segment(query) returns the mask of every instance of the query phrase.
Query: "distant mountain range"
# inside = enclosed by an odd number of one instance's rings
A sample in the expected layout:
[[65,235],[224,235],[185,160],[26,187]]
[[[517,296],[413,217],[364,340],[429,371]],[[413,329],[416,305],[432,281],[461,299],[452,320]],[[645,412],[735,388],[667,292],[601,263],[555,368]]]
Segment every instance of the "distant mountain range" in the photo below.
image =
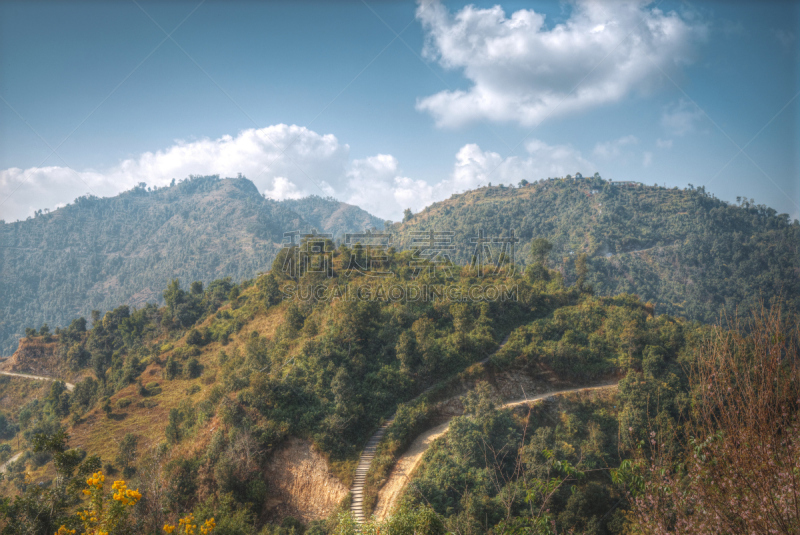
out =
[[239,282],[269,269],[287,230],[330,232],[336,237],[372,228],[392,231],[397,248],[411,248],[414,233],[433,230],[453,232],[453,259],[466,264],[474,257],[476,245],[469,241],[482,233],[489,238],[516,233],[516,262],[528,264],[531,238],[544,237],[554,245],[548,257],[549,267],[560,269],[569,280],[575,280],[575,260],[582,254],[587,254],[588,281],[599,294],[634,293],[655,304],[657,311],[709,322],[716,320],[721,309],[747,311],[760,300],[780,295],[788,312],[800,311],[800,224],[769,208],[744,201],[736,207],[715,199],[701,189],[681,190],[631,184],[613,184],[598,177],[557,179],[517,187],[503,186],[483,187],[432,205],[405,222],[386,226],[384,221],[355,206],[318,197],[278,202],[264,198],[249,179],[198,176],[152,192],[139,187],[111,198],[82,197],[66,207],[19,222],[0,224],[0,354],[11,354],[26,327],[61,326],[77,316],[89,317],[92,310],[104,311],[124,303],[139,307],[148,302],[162,302],[162,292],[172,278],[179,278],[184,286],[195,280],[207,282],[227,276]]
[[251,278],[259,272],[268,270],[283,240],[283,233],[294,230],[328,232],[338,236],[346,232],[362,232],[370,227],[383,228],[384,222],[357,207],[333,200],[316,197],[281,202],[265,199],[249,179],[209,177],[192,177],[172,186],[149,191],[140,187],[111,198],[82,197],[66,207],[15,223],[0,223],[0,354],[11,354],[26,327],[62,326],[76,316],[88,317],[93,309],[104,311],[123,303],[141,307],[147,302],[161,302],[163,290],[171,279],[179,278],[184,285],[196,280],[205,282],[230,276],[235,281]]

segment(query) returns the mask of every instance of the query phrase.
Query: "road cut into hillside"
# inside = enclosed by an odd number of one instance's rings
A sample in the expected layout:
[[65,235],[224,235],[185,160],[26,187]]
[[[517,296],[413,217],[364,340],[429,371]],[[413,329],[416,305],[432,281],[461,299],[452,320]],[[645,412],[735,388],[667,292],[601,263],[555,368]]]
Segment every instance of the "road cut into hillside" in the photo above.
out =
[[[39,376],[35,375],[18,373],[12,372],[0,371],[0,375],[23,378],[34,380],[49,381],[60,381],[60,379],[56,379],[51,377]],[[70,392],[74,390],[75,386],[73,383],[64,382],[66,388]]]
[[[374,515],[377,520],[381,521],[387,518],[399,501],[405,489],[422,460],[425,453],[437,438],[442,437],[448,429],[452,419],[423,433],[414,440],[408,449],[397,461],[386,482],[380,489]],[[501,408],[512,408],[517,406],[539,402],[555,396],[571,393],[592,391],[617,388],[617,382],[585,387],[579,387],[553,391],[523,399],[514,400],[503,404]]]

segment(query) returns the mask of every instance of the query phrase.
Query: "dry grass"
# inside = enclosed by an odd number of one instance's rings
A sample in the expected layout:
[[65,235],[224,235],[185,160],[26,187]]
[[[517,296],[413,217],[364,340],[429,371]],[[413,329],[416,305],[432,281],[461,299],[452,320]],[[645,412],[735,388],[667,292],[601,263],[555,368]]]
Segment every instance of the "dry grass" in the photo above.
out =
[[[128,433],[136,435],[144,446],[156,445],[164,440],[170,410],[179,406],[187,397],[195,403],[206,398],[215,383],[205,384],[203,378],[166,380],[162,378],[163,367],[155,362],[150,362],[139,378],[140,383],[158,382],[161,387],[161,393],[144,397],[139,394],[137,384],[130,385],[117,392],[110,400],[113,411],[109,417],[98,408],[91,410],[76,426],[69,428],[72,446],[80,445],[87,451],[101,456],[104,462],[114,460],[118,450],[118,441]],[[257,331],[263,336],[274,337],[283,320],[283,306],[270,308],[266,313],[257,313],[225,346],[217,341],[200,348],[201,354],[196,357],[204,369],[204,375],[219,373],[218,355],[223,350],[230,353],[236,349],[243,351],[247,338],[252,331]],[[203,445],[210,437],[210,432],[198,431],[194,437],[188,437],[175,451],[175,455],[183,451],[188,452]],[[172,342],[173,348],[160,356],[162,362],[178,349],[186,346],[185,337]],[[116,402],[122,398],[128,398],[133,402],[124,409],[116,409]],[[199,387],[199,391],[189,397],[187,393],[192,386]],[[205,327],[213,321],[213,317],[209,317],[199,327]],[[208,430],[214,429],[215,419],[205,425]],[[145,401],[157,404],[152,407],[141,406]],[[230,304],[220,310],[230,310]]]
[[654,454],[645,491],[634,501],[633,516],[644,533],[662,534],[681,533],[693,534],[744,533],[797,535],[800,531],[800,364],[798,352],[800,329],[783,321],[779,310],[762,310],[747,324],[731,320],[729,329],[717,327],[710,338],[704,342],[688,370],[691,384],[693,415],[686,425],[685,458],[672,459],[668,450],[656,448],[657,434],[653,434]]

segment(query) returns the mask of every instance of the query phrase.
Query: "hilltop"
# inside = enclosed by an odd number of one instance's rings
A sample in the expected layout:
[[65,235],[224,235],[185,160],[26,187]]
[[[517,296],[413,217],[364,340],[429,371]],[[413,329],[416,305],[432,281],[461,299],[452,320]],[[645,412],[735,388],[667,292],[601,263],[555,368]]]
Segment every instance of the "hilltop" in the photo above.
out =
[[368,213],[359,207],[341,202],[329,197],[325,198],[313,195],[302,199],[281,201],[282,205],[296,213],[321,233],[329,233],[340,239],[345,233],[362,232],[369,229],[384,229],[385,221]]
[[294,230],[309,231],[313,228],[337,233],[363,231],[366,226],[380,221],[358,208],[330,199],[309,198],[283,203],[264,198],[252,182],[244,178],[221,179],[216,176],[190,178],[167,187],[151,190],[143,185],[111,198],[81,197],[71,204],[48,213],[41,212],[25,221],[0,224],[0,354],[11,354],[26,327],[48,324],[53,327],[64,326],[75,316],[89,317],[92,310],[106,311],[124,303],[138,308],[149,302],[162,302],[162,290],[171,279],[208,282],[227,276],[238,283],[268,269],[283,240],[283,233]]
[[655,304],[656,311],[711,323],[717,321],[721,309],[744,312],[758,308],[759,300],[785,296],[784,308],[795,313],[800,311],[800,224],[770,208],[744,199],[737,207],[715,198],[702,188],[670,189],[633,183],[612,183],[597,176],[546,180],[514,186],[489,186],[456,195],[430,206],[407,221],[392,227],[401,248],[410,246],[412,233],[432,230],[453,232],[454,260],[468,263],[476,249],[469,241],[483,231],[486,238],[507,235],[512,228],[519,240],[515,261],[529,264],[532,238],[546,238],[553,246],[545,260],[571,280],[576,280],[576,261],[585,253],[588,271],[585,279],[600,296],[632,293]]

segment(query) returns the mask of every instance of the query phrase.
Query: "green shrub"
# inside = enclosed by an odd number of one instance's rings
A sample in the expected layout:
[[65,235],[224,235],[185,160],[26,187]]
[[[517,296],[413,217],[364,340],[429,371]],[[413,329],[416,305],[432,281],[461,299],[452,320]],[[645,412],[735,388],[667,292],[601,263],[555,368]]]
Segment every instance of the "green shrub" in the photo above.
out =
[[189,333],[185,342],[189,345],[195,346],[199,346],[204,345],[204,337],[200,331],[196,329],[192,329]]
[[172,380],[180,374],[181,368],[180,364],[174,357],[170,356],[165,364],[163,374],[164,378],[168,380]]
[[0,462],[4,462],[8,460],[10,458],[12,449],[10,445],[8,444],[0,444]]
[[212,387],[209,393],[208,398],[211,403],[215,405],[225,396],[225,392],[224,388],[220,385],[216,385]]
[[186,364],[184,371],[185,378],[190,379],[194,378],[199,377],[202,372],[202,367],[199,362],[196,358],[191,358]]
[[117,400],[116,404],[118,409],[123,409],[129,406],[132,402],[131,398],[124,397]]

